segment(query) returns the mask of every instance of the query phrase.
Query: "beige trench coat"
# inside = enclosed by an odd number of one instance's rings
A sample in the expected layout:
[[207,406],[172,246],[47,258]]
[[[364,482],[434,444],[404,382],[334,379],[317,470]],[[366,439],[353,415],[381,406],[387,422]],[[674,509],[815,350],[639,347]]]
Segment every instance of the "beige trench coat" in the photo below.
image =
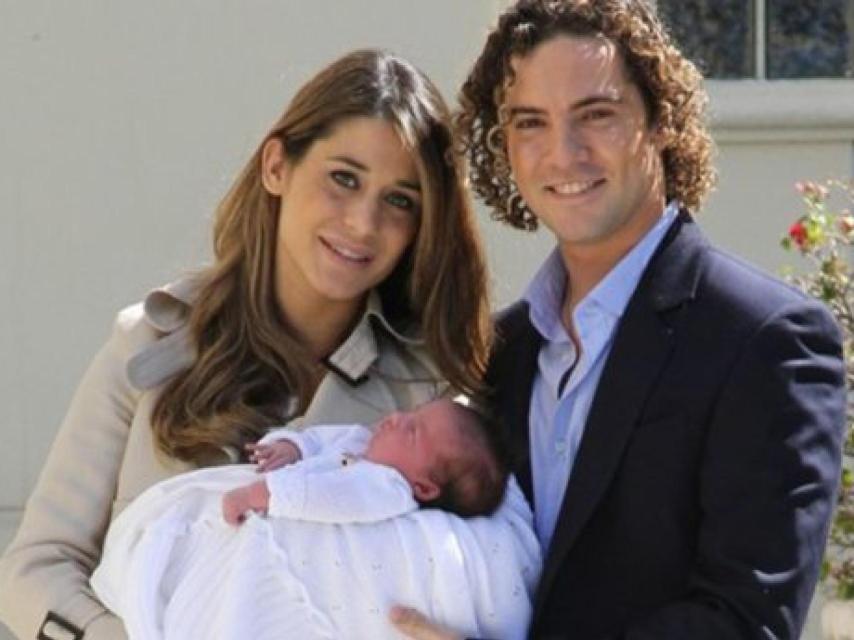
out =
[[[150,425],[150,413],[163,382],[192,363],[194,356],[186,323],[195,287],[189,278],[153,292],[141,303],[127,308],[118,315],[111,337],[95,357],[77,389],[25,511],[19,530],[0,561],[0,618],[21,638],[35,638],[43,626],[47,637],[72,637],[45,619],[50,611],[84,631],[86,640],[125,639],[126,635],[120,621],[104,609],[91,592],[88,580],[99,560],[102,542],[109,522],[134,498],[154,483],[190,468],[187,464],[165,457],[154,449]],[[447,391],[418,338],[394,330],[383,316],[378,294],[373,293],[356,328],[329,360],[329,368],[307,412],[287,426],[340,422],[372,424],[384,413],[422,403]]]

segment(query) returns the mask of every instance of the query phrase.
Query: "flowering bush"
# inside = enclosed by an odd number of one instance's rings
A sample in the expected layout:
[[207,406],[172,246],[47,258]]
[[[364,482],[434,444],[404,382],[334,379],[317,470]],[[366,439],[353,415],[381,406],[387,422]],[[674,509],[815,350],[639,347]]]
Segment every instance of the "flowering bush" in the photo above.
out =
[[854,456],[854,287],[854,271],[852,267],[852,246],[854,242],[854,182],[828,181],[821,184],[810,182],[797,183],[796,187],[802,196],[807,211],[790,226],[781,243],[785,249],[799,252],[807,261],[809,268],[799,274],[788,273],[787,279],[806,292],[824,301],[835,316],[843,332],[848,395],[847,428],[844,449],[845,460],[841,480],[839,501],[831,527],[828,547],[823,566],[823,579],[837,598],[854,599],[854,472],[851,467]]

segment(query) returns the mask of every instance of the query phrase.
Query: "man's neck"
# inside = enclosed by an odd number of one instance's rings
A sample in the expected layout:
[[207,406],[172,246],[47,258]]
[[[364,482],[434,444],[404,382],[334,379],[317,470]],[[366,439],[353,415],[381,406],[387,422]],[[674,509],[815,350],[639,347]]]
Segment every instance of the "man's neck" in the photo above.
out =
[[561,311],[561,320],[572,336],[572,316],[578,305],[645,236],[661,217],[664,207],[663,202],[649,207],[647,213],[636,216],[627,222],[625,226],[605,239],[595,242],[581,244],[561,243],[560,248],[562,258],[567,274],[567,281]]

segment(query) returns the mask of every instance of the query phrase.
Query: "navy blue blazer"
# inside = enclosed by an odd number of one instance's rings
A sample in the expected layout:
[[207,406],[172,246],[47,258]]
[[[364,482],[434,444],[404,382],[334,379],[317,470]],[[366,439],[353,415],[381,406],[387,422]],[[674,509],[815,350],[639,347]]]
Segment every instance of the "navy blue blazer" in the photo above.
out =
[[[816,582],[839,478],[845,409],[844,375],[839,328],[825,307],[769,276],[711,246],[686,212],[681,213],[652,259],[622,317],[590,411],[541,578],[530,635],[534,638],[695,640],[741,638],[798,638]],[[531,392],[541,340],[529,321],[527,304],[518,301],[498,320],[498,340],[488,373],[493,407],[503,421],[520,483],[532,503],[528,421]]]

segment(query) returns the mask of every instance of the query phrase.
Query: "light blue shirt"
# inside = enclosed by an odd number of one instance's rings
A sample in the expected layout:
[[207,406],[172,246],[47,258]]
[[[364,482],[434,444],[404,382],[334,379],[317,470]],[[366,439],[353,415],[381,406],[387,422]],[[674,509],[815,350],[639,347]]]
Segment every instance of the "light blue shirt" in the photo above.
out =
[[[535,505],[535,528],[543,549],[547,551],[552,538],[568,481],[582,437],[592,401],[613,341],[617,325],[650,259],[678,213],[678,204],[672,201],[665,209],[660,219],[645,235],[577,305],[573,313],[573,323],[581,344],[581,354],[577,351],[561,321],[561,310],[568,277],[558,247],[554,250],[527,287],[524,298],[528,303],[531,322],[544,339],[538,358],[538,367],[534,382],[529,417],[532,479]],[[560,392],[561,380],[574,364],[574,369]]]

